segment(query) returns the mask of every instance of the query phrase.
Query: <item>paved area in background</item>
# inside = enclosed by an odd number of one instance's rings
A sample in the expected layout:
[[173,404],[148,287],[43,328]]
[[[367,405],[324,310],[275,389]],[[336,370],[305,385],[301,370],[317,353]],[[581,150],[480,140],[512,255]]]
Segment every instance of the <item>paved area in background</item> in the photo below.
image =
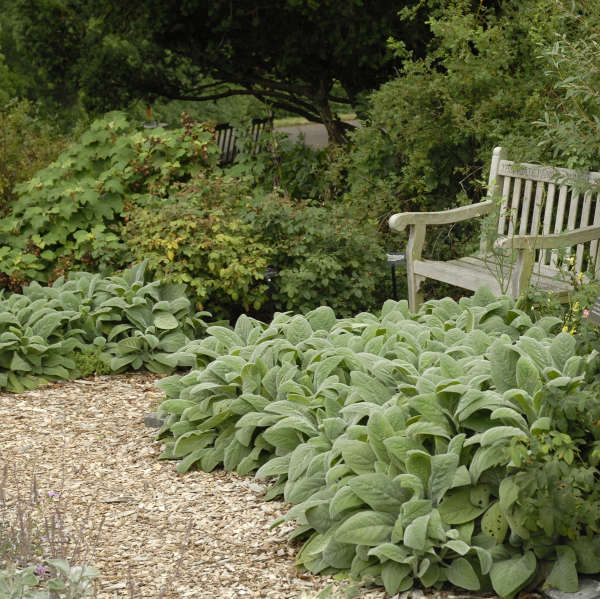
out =
[[[305,140],[305,144],[316,149],[321,149],[327,147],[328,143],[328,138],[325,126],[321,124],[313,123],[294,126],[276,127],[275,131],[287,134],[289,139],[295,142],[303,135]],[[360,126],[359,120],[347,121],[354,126]]]

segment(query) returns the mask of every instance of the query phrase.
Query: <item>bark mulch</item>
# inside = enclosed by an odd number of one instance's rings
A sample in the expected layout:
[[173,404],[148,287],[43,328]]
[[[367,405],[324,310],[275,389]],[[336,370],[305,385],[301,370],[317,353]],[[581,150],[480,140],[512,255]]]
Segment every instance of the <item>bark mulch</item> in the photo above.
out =
[[[163,395],[154,385],[156,377],[148,374],[129,374],[56,384],[18,395],[0,392],[0,470],[7,463],[17,474],[21,490],[28,489],[34,471],[40,493],[59,492],[70,517],[66,523],[76,531],[86,526],[90,538],[103,520],[101,532],[87,562],[101,570],[97,599],[129,598],[130,579],[135,583],[135,598],[179,598],[249,598],[282,599],[309,596],[334,583],[331,578],[301,572],[293,566],[296,549],[286,543],[291,524],[270,530],[270,523],[286,510],[284,503],[263,501],[264,484],[223,471],[208,473],[193,471],[181,476],[175,471],[176,462],[156,460],[162,446],[154,439],[156,431],[146,427],[142,420],[160,401]],[[368,599],[382,599],[382,590],[362,590],[358,596]],[[6,494],[16,496],[16,482],[10,476]]]

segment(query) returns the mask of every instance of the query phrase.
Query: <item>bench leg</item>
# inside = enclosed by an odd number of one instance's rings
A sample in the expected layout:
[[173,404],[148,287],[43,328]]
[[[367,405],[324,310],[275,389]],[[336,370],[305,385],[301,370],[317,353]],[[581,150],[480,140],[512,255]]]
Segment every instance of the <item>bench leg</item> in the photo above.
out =
[[412,272],[408,272],[408,296],[409,310],[414,313],[418,311],[423,302],[423,294],[421,290],[421,285],[425,279],[425,277],[416,275]]

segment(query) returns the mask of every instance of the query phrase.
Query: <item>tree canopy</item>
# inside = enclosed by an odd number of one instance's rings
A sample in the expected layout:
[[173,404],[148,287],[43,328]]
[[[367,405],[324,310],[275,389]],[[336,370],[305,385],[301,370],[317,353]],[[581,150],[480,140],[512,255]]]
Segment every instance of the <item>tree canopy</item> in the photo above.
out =
[[[134,99],[152,100],[157,97],[176,99],[213,100],[234,95],[250,94],[271,105],[325,124],[331,139],[340,141],[345,124],[339,122],[331,105],[354,107],[362,93],[373,89],[385,81],[402,62],[386,43],[391,36],[402,41],[408,53],[419,56],[424,53],[430,32],[425,24],[426,11],[417,0],[400,3],[390,0],[339,2],[335,0],[287,0],[275,3],[264,0],[186,0],[156,0],[121,3],[111,0],[13,0],[19,24],[16,36],[21,50],[36,68],[47,72],[57,83],[54,93],[63,97],[78,93],[89,110],[96,112],[122,107]],[[405,12],[404,18],[397,13],[402,8]]]

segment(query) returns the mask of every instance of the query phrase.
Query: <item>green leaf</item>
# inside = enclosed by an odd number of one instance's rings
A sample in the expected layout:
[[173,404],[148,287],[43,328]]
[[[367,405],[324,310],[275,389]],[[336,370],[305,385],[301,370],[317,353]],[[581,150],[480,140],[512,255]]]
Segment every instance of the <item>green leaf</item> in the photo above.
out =
[[296,315],[289,322],[285,330],[285,336],[287,340],[295,346],[312,336],[313,330],[308,320],[304,317],[300,315]]
[[311,326],[313,331],[321,330],[330,331],[336,323],[336,318],[334,310],[327,306],[321,306],[305,314],[306,317]]
[[450,566],[446,569],[448,580],[454,585],[469,590],[474,591],[479,590],[481,586],[478,576],[470,563],[465,558],[461,557],[454,560]]
[[228,349],[232,349],[233,347],[244,346],[245,344],[239,336],[233,330],[220,326],[211,326],[206,329],[207,334],[211,335],[216,338]]
[[576,564],[576,555],[573,549],[567,546],[559,546],[554,547],[557,554],[557,559],[549,575],[546,580],[546,584],[564,592],[573,593],[578,590],[578,578]]
[[397,514],[402,504],[407,498],[406,492],[402,487],[399,481],[394,481],[384,474],[372,473],[367,473],[348,480],[348,484],[354,493],[375,511],[389,512],[393,514]]
[[565,332],[561,332],[553,338],[550,347],[550,354],[554,363],[554,364],[559,371],[563,371],[565,365],[568,359],[575,355],[575,351],[576,341],[574,337]]
[[158,410],[160,411],[178,415],[182,414],[184,410],[196,404],[192,401],[180,399],[168,399],[163,402],[159,405]]
[[440,514],[444,522],[448,524],[460,524],[469,522],[473,520],[484,512],[487,506],[482,507],[471,504],[471,494],[472,488],[468,487],[458,487],[460,488],[449,490],[439,507]]
[[488,353],[491,369],[492,380],[495,388],[501,393],[517,386],[516,373],[516,364],[520,356],[515,349],[499,339],[489,348]]
[[541,381],[538,369],[528,357],[524,356],[520,356],[516,365],[516,372],[517,386],[532,395],[539,386],[541,386]]
[[410,566],[403,564],[399,564],[393,561],[389,561],[383,565],[381,572],[381,576],[386,592],[391,595],[404,591],[412,587],[412,578]]
[[389,514],[371,511],[361,511],[351,516],[341,524],[334,534],[334,538],[339,542],[346,543],[351,543],[359,545],[376,546],[388,540],[392,530],[395,518]]
[[427,526],[431,515],[427,514],[414,519],[405,529],[403,539],[404,545],[413,549],[420,551],[424,551],[427,538]]
[[335,444],[341,451],[344,460],[349,467],[357,474],[363,474],[372,473],[374,469],[374,464],[377,458],[369,446],[366,442],[344,439]]
[[429,493],[430,497],[436,504],[440,501],[451,486],[458,466],[459,460],[458,456],[453,453],[435,455],[431,457],[431,472],[428,485]]
[[486,511],[481,521],[481,526],[482,532],[495,539],[498,544],[502,544],[506,536],[508,528],[508,523],[502,512],[499,502],[494,502]]
[[510,599],[520,590],[524,587],[536,571],[537,562],[533,551],[527,551],[524,555],[505,560],[502,560],[494,563],[490,571],[490,577],[494,591],[504,599]]

